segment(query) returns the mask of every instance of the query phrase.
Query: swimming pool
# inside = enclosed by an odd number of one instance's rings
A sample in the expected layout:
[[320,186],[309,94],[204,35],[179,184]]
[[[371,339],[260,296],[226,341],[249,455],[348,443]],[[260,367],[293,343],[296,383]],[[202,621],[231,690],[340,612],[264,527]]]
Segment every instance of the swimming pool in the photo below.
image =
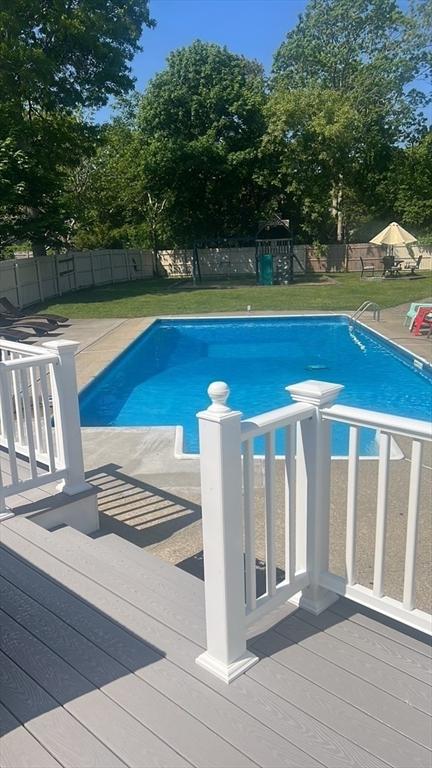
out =
[[[341,403],[421,419],[429,419],[432,394],[432,378],[429,367],[417,368],[414,357],[357,323],[351,329],[348,317],[342,316],[306,316],[247,318],[177,319],[158,320],[105,369],[80,395],[81,422],[83,426],[182,426],[184,431],[184,451],[198,453],[198,433],[196,412],[208,406],[207,387],[213,380],[226,380],[231,390],[229,405],[242,411],[244,418],[291,403],[291,399],[285,390],[286,386],[309,378],[343,384],[345,388],[337,400]],[[347,455],[347,428],[336,425],[332,439],[332,455]],[[373,433],[365,430],[361,442],[361,455],[375,455]],[[282,441],[275,447],[282,453]]]

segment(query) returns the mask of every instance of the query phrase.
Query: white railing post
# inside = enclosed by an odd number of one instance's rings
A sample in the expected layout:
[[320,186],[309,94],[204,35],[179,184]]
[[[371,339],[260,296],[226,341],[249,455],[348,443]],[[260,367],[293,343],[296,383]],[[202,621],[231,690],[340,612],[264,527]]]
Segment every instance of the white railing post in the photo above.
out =
[[58,447],[61,454],[60,458],[66,469],[66,477],[59,485],[57,489],[70,496],[86,491],[92,487],[85,480],[81,435],[78,396],[74,354],[79,345],[78,342],[63,340],[53,341],[43,343],[45,348],[55,351],[59,358],[58,364],[53,366],[53,404],[55,429],[58,436]]
[[245,589],[244,572],[242,509],[242,482],[240,412],[231,410],[226,404],[230,388],[223,382],[214,382],[207,389],[212,403],[208,409],[197,414],[199,421],[204,563],[207,642],[207,650],[196,659],[197,663],[211,673],[227,683],[235,679],[259,659],[246,649]]
[[315,417],[301,421],[298,428],[297,453],[297,513],[304,516],[297,526],[298,546],[297,567],[302,564],[302,555],[310,578],[309,586],[293,598],[292,602],[317,615],[338,599],[338,595],[320,586],[321,573],[328,573],[329,561],[330,488],[331,462],[331,429],[329,423],[321,418],[320,409],[333,403],[343,388],[341,385],[312,380],[286,387],[293,400],[315,406]]

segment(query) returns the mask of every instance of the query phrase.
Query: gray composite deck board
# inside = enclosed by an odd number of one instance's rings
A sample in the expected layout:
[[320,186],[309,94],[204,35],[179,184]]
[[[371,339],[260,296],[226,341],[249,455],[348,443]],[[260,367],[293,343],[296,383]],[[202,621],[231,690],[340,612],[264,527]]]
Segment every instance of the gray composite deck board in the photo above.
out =
[[255,665],[247,674],[276,694],[296,703],[305,712],[341,735],[349,734],[350,739],[361,748],[398,768],[424,766],[431,755],[428,750],[390,728],[364,712],[349,705],[325,689],[318,686],[298,674],[269,658],[263,658],[260,663]]
[[12,585],[7,588],[3,581],[1,592],[1,608],[61,657],[95,686],[165,741],[170,743],[185,759],[197,765],[206,754],[206,765],[217,768],[222,765],[237,766],[251,766],[256,765],[223,739],[186,712],[99,648]]
[[351,620],[372,631],[390,639],[424,655],[430,659],[432,658],[431,637],[427,638],[423,633],[409,627],[405,627],[404,632],[400,632],[400,626],[393,620],[384,616],[377,623],[376,618],[371,610],[360,606],[354,607],[352,602],[341,598],[338,602],[329,608],[330,612]]
[[[180,568],[176,568],[174,572],[172,565],[115,534],[109,534],[98,537],[94,541],[96,548],[95,553],[99,556],[106,552],[108,556],[115,557],[118,568],[130,568],[132,563],[144,573],[152,578],[156,589],[160,579],[167,583],[178,592],[183,600],[203,600],[204,588],[203,582]],[[157,573],[158,578],[154,579]]]
[[[286,618],[278,612],[274,630],[257,632],[250,643],[264,658],[229,687],[208,674],[194,663],[203,646],[203,628],[196,638],[192,630],[178,625],[192,617],[197,623],[202,607],[192,612],[189,606],[176,610],[172,619],[172,602],[156,589],[157,601],[145,602],[152,585],[151,555],[135,552],[130,559],[136,565],[137,579],[132,589],[134,567],[128,573],[128,543],[116,555],[113,542],[106,547],[77,533],[58,531],[50,535],[29,521],[14,519],[2,524],[0,599],[6,618],[9,651],[18,661],[18,647],[29,647],[22,664],[43,691],[46,685],[58,697],[72,686],[63,707],[52,695],[60,712],[73,705],[68,697],[76,690],[74,717],[80,717],[104,742],[105,736],[93,714],[79,708],[84,700],[97,694],[175,752],[176,756],[197,766],[259,765],[271,768],[282,766],[345,768],[352,766],[371,768],[417,766],[425,768],[432,766],[428,722],[425,713],[431,688],[411,672],[428,664],[427,654],[392,635],[354,619],[352,605],[346,600],[347,617],[334,608],[317,618],[298,610]],[[164,563],[154,576],[169,584],[170,566]],[[410,672],[398,672],[394,663],[399,653]],[[343,639],[335,638],[330,629],[348,626]],[[175,725],[171,730],[158,722],[157,712]],[[136,765],[133,755],[118,753],[127,765]],[[408,683],[410,705],[403,700],[403,683]],[[189,597],[200,589],[192,575]],[[186,731],[190,727],[197,741],[196,752]],[[360,649],[350,639],[361,631]],[[116,567],[111,567],[108,551],[115,555]],[[150,713],[144,703],[157,702]],[[393,690],[389,678],[398,678]],[[173,585],[178,570],[172,567]],[[141,590],[145,574],[149,584]],[[66,677],[66,688],[57,687]],[[84,684],[91,688],[79,693]],[[56,676],[45,668],[55,668]]]
[[60,768],[60,764],[51,755],[1,703],[0,706],[0,765],[4,768]]
[[4,653],[0,652],[0,691],[1,701],[17,720],[26,725],[26,729],[52,754],[59,763],[67,768],[89,768],[95,766],[106,768],[124,766],[122,762],[71,715],[63,708],[40,686]]
[[30,676],[67,711],[126,764],[138,768],[154,766],[162,768],[169,766],[182,768],[190,764],[166,744],[93,685],[63,660],[16,622],[0,611],[3,646],[8,656]]
[[427,748],[432,750],[432,734],[430,717],[419,710],[411,708],[407,711],[406,703],[399,700],[368,682],[357,677],[354,686],[352,674],[303,647],[299,644],[290,643],[278,633],[270,630],[265,633],[253,646],[255,652],[271,657],[274,661],[299,674],[311,682],[332,693],[340,699],[370,715],[379,721]]
[[351,646],[368,654],[394,668],[420,681],[430,684],[432,683],[432,667],[428,658],[406,646],[358,624],[352,621],[335,620],[335,614],[330,611],[315,617],[303,610],[298,613],[299,618],[311,623],[318,628],[342,640]]
[[[68,564],[75,570],[95,581],[101,583],[114,594],[141,609],[149,615],[154,617],[174,630],[195,642],[204,645],[205,639],[205,632],[203,618],[203,606],[197,604],[194,611],[168,596],[163,600],[153,590],[149,583],[136,582],[132,571],[127,575],[118,570],[112,565],[107,568],[103,568],[103,563],[97,559],[96,548],[90,538],[83,536],[79,547],[61,538],[57,538],[39,527],[32,532],[32,541],[59,559]],[[17,518],[13,521],[15,525],[14,530],[19,533],[29,529],[25,527],[33,524],[26,520]]]
[[[117,570],[126,576],[133,574],[133,578],[144,584],[151,582],[153,593],[157,594],[160,598],[178,602],[183,609],[190,611],[194,614],[198,613],[201,622],[203,618],[204,593],[203,582],[178,568],[173,572],[172,565],[144,552],[128,542],[116,537],[108,542],[103,541],[107,537],[101,537],[94,541],[87,539],[86,545],[91,547],[92,556],[105,563],[109,563]],[[62,528],[55,532],[54,537],[71,542],[74,540],[82,544],[82,533],[69,528]],[[154,560],[158,560],[155,571],[153,567]],[[123,543],[119,547],[117,539]]]
[[315,616],[309,615],[303,620],[298,618],[300,612],[296,612],[288,621],[284,620],[275,625],[274,630],[292,642],[311,651],[320,657],[332,662],[338,667],[347,671],[356,679],[361,679],[371,683],[376,687],[390,694],[401,701],[432,716],[432,691],[429,685],[420,681],[377,660],[369,654],[356,649],[354,653],[352,646],[326,632],[318,632],[314,622]]
[[[237,707],[222,695],[215,695],[215,691],[194,676],[208,678],[194,662],[195,657],[203,650],[159,624],[151,622],[144,614],[131,608],[98,585],[90,581],[83,582],[77,574],[26,541],[5,531],[4,538],[10,542],[14,536],[19,552],[50,573],[51,578],[58,578],[76,593],[81,593],[87,602],[81,601],[9,554],[3,554],[3,572],[15,583],[44,603],[52,610],[74,625],[81,633],[96,642],[142,677],[226,738],[260,765],[272,768],[276,766],[301,766],[315,768],[319,763],[275,731],[290,732],[295,723],[273,723],[272,712],[263,704],[259,705],[258,716],[262,710],[269,727],[265,726],[259,717],[255,717]],[[156,644],[162,642],[171,657],[187,660],[186,665],[192,669],[192,676],[183,668],[164,659],[159,664],[151,663],[159,658],[152,649],[138,640],[139,632],[147,641],[150,628]],[[293,737],[307,744],[307,734],[295,729]],[[89,602],[99,606],[105,616],[89,608]],[[215,681],[215,687],[225,694],[225,686]],[[334,764],[343,767],[352,763],[345,760]],[[120,624],[110,622],[107,617],[109,613]],[[133,634],[129,635],[123,628],[129,625]],[[321,746],[312,742],[310,752]],[[276,705],[275,714],[279,717],[279,710]]]

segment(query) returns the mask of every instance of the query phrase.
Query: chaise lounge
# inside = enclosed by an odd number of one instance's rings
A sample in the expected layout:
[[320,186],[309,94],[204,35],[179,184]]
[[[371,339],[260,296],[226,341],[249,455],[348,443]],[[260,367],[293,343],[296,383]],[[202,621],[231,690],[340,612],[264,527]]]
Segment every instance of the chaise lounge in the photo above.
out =
[[18,329],[22,328],[26,329],[28,328],[33,331],[37,336],[43,336],[58,327],[54,324],[46,321],[40,321],[29,318],[15,319],[0,312],[0,328],[7,328]]
[[67,323],[69,319],[63,316],[54,314],[28,314],[14,306],[5,296],[0,297],[0,312],[7,315],[16,320],[23,319],[28,319],[45,320],[54,325],[57,325]]

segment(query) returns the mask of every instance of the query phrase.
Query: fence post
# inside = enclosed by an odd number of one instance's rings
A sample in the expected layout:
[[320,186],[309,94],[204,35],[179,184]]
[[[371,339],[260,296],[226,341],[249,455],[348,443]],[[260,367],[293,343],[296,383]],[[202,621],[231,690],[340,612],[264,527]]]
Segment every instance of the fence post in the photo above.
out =
[[59,363],[53,366],[53,398],[54,416],[56,431],[59,437],[59,449],[67,472],[65,480],[59,484],[58,489],[64,493],[71,496],[85,491],[93,487],[85,481],[78,397],[74,354],[79,345],[78,342],[63,340],[53,340],[42,344],[48,349],[56,352],[59,358]]
[[17,307],[22,308],[20,280],[18,261],[14,261],[14,275],[16,295],[17,299],[16,304],[17,302]]
[[240,412],[232,410],[226,404],[230,388],[223,382],[213,382],[207,390],[212,403],[208,409],[197,414],[199,421],[202,506],[207,642],[207,650],[196,659],[196,663],[228,684],[259,660],[246,649],[245,596],[243,542],[241,443]]
[[305,564],[310,578],[309,586],[291,600],[313,614],[318,615],[338,599],[338,595],[320,586],[320,575],[328,571],[329,563],[330,486],[331,466],[331,428],[329,423],[321,418],[320,409],[330,405],[334,402],[343,388],[342,385],[312,380],[308,380],[286,388],[294,401],[315,405],[315,414],[314,418],[300,422],[297,445],[297,512],[305,516],[302,525],[297,526],[298,533],[303,529],[306,538],[303,542],[306,560]]

